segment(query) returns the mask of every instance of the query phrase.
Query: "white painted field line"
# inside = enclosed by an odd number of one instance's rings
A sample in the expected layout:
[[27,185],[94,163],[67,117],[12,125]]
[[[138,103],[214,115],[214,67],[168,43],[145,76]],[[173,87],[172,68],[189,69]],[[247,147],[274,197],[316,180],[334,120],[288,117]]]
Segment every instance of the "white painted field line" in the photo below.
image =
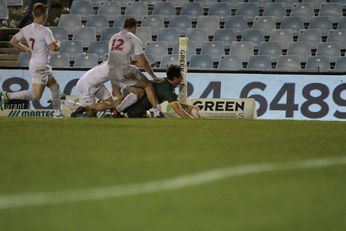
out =
[[144,194],[156,192],[174,190],[199,185],[225,178],[259,173],[298,169],[315,168],[346,164],[346,156],[331,158],[311,159],[299,161],[279,162],[271,162],[256,164],[233,166],[226,168],[217,169],[179,177],[133,184],[104,187],[92,188],[80,190],[74,190],[51,192],[43,192],[9,195],[0,195],[0,209],[30,206],[34,206],[73,202],[93,200],[121,197],[127,196]]

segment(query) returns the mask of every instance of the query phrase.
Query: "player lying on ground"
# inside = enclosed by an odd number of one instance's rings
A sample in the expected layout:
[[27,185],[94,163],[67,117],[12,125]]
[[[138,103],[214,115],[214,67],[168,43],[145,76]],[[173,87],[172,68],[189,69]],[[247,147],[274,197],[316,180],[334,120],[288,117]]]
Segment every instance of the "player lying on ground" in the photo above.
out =
[[[60,105],[59,86],[53,75],[51,66],[49,64],[49,50],[56,51],[60,48],[60,43],[54,39],[52,32],[49,28],[44,26],[48,17],[48,6],[40,3],[36,3],[33,8],[34,22],[21,29],[18,33],[14,35],[10,42],[13,46],[22,51],[31,54],[29,68],[32,78],[32,90],[27,90],[15,92],[4,92],[0,93],[0,105],[12,99],[31,100],[37,100],[41,99],[44,90],[46,86],[50,89],[52,97],[52,104],[54,111],[54,118],[62,118]],[[30,47],[29,47],[20,42],[24,38]]]
[[[181,118],[200,118],[197,107],[185,104],[182,104],[177,101],[178,97],[175,92],[175,88],[180,84],[183,79],[181,69],[178,65],[171,65],[166,69],[167,78],[164,79],[164,81],[158,83],[158,82],[152,83],[160,103],[165,102],[163,101],[168,101],[170,106],[171,106],[176,114]],[[147,111],[151,108],[151,104],[150,104],[147,96],[146,95],[137,102],[131,106],[124,110],[128,117],[133,118],[143,118],[147,116]]]

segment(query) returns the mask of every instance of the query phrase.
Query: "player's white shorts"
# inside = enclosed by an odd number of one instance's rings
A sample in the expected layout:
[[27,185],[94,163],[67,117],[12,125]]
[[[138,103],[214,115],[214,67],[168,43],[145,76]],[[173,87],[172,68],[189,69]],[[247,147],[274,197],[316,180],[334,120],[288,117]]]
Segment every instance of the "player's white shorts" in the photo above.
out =
[[39,84],[46,85],[49,79],[49,78],[54,77],[53,75],[51,66],[47,64],[37,64],[33,63],[32,65],[30,62],[29,68],[32,78],[32,83],[35,84]]
[[136,66],[132,65],[129,66],[121,69],[119,69],[115,68],[114,73],[113,71],[117,86],[121,88],[122,89],[126,88],[127,86],[131,86],[137,84],[137,83],[143,75],[137,68]]
[[96,103],[96,98],[100,100],[105,100],[111,97],[111,94],[108,89],[104,84],[101,84],[97,86],[93,86],[87,81],[83,81],[83,77],[88,77],[89,76],[93,78],[101,77],[108,77],[108,70],[104,68],[104,66],[103,65],[99,65],[85,73],[84,76],[77,82],[76,87],[77,93],[80,100],[80,103],[84,106],[94,104]]

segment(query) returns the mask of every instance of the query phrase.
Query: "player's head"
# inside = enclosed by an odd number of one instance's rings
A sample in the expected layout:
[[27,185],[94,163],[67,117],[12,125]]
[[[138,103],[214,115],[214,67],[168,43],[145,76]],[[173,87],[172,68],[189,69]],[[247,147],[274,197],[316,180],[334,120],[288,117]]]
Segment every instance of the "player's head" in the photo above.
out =
[[183,79],[180,66],[172,64],[168,66],[166,71],[167,79],[176,86],[180,84],[180,83]]
[[123,26],[125,30],[129,31],[133,33],[137,32],[136,31],[137,26],[137,22],[135,18],[131,17],[127,18],[126,18],[124,22],[124,26]]
[[44,4],[40,3],[35,3],[33,7],[32,13],[35,20],[41,20],[43,25],[44,24],[45,24],[48,17],[48,6]]

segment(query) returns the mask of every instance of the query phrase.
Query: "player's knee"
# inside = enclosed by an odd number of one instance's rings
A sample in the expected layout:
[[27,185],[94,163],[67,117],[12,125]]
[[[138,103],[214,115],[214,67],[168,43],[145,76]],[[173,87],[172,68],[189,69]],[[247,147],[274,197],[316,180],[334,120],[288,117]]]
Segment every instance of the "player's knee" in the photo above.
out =
[[32,98],[35,102],[35,100],[40,100],[42,96],[42,93],[38,93],[32,92]]

